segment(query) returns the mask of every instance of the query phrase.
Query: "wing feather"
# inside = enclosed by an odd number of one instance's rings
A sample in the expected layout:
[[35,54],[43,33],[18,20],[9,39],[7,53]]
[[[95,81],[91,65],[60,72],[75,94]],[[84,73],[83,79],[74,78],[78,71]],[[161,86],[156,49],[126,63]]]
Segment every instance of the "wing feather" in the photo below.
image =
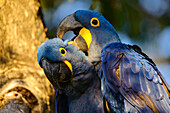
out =
[[[126,57],[122,59],[122,63],[123,62],[120,66],[120,71],[121,77],[120,75],[121,81],[121,82],[124,81],[123,83],[125,84],[123,84],[126,89],[128,90],[131,88],[130,78],[131,77],[126,75],[129,73],[130,69],[128,67],[130,66],[130,62],[128,58],[127,59]],[[123,70],[125,71],[122,71]],[[128,88],[129,89],[127,89],[127,88]]]
[[114,93],[120,92],[125,99],[140,112],[168,112],[169,109],[170,111],[169,96],[169,87],[167,83],[164,78],[162,80],[162,75],[161,75],[153,61],[136,46],[131,46],[120,43],[111,43],[103,49],[101,56],[102,62],[102,66],[104,77],[106,80],[106,84],[111,90]]
[[55,109],[56,111],[54,112],[59,113],[69,113],[69,109],[68,100],[67,96],[63,93],[62,94],[58,94],[60,93],[56,90],[55,101]]

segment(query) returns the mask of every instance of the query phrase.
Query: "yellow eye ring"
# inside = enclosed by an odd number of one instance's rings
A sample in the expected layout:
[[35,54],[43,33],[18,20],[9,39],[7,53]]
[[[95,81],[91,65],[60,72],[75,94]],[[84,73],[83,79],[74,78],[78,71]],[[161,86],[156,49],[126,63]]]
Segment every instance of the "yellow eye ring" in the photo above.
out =
[[96,27],[100,26],[99,20],[96,18],[92,18],[90,22],[91,26]]
[[66,55],[67,51],[63,48],[59,48],[59,50],[63,56]]

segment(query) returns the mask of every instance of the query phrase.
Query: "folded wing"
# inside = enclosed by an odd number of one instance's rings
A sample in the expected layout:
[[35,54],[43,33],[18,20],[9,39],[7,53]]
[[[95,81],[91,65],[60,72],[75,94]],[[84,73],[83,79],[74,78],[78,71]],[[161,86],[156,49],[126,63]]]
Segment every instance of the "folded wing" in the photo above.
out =
[[102,65],[103,72],[105,80],[105,85],[110,89],[112,93],[119,93],[135,108],[140,112],[168,112],[170,109],[169,90],[170,92],[169,87],[167,83],[161,74],[152,60],[145,54],[144,54],[138,46],[132,46],[120,43],[111,43],[104,48],[101,55]]

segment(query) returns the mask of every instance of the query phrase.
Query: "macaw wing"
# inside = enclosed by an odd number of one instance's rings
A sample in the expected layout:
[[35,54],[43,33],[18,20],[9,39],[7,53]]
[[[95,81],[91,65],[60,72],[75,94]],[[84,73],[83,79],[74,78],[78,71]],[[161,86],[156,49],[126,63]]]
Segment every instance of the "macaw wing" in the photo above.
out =
[[66,95],[64,93],[60,94],[59,93],[56,89],[55,102],[55,108],[56,112],[54,113],[69,113],[69,109],[68,106],[69,108],[68,103],[68,99]]
[[168,84],[164,82],[165,80],[161,78],[162,76],[158,70],[157,70],[156,66],[152,60],[145,54],[143,53],[139,47],[135,46],[126,45],[121,43],[111,43],[104,48],[101,55],[103,73],[104,75],[105,81],[107,85],[113,93],[117,93],[120,92],[125,99],[140,112],[168,112],[169,109],[170,111],[169,93]]

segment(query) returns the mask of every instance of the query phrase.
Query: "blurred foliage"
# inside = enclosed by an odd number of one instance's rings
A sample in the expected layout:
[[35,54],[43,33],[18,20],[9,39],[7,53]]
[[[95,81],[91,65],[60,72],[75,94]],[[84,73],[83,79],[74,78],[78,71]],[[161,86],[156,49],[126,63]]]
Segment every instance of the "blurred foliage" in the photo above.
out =
[[[131,38],[145,38],[147,34],[144,34],[152,27],[154,27],[155,26],[151,24],[153,24],[158,22],[159,23],[161,28],[163,28],[168,25],[170,25],[170,18],[168,14],[169,13],[164,14],[162,17],[158,18],[148,14],[141,6],[137,0],[101,0],[101,7],[100,11],[111,23],[118,31],[123,31],[127,33]],[[143,23],[142,22],[142,21],[146,21]],[[146,24],[144,25],[140,25],[143,24]],[[148,25],[149,23],[150,25]]]
[[89,9],[90,10],[95,10],[99,5],[100,1],[98,0],[92,0],[92,3]]
[[[144,42],[148,34],[147,32],[151,30],[152,33],[158,32],[164,28],[165,26],[170,25],[170,14],[166,13],[160,17],[158,17],[148,14],[146,10],[142,7],[139,1],[141,0],[92,0],[92,3],[90,7],[88,8],[91,10],[97,10],[101,13],[102,13],[105,18],[114,26],[117,31],[125,32],[128,36],[134,40],[139,40],[141,37]],[[70,1],[74,2],[75,1],[86,1],[84,0],[40,0],[42,8],[44,9],[53,8],[57,10],[58,6],[60,6],[62,3]],[[49,29],[48,33],[47,31],[47,36],[50,37],[54,37],[55,33],[55,32],[57,28],[52,28],[54,29]],[[156,31],[151,29],[154,29],[155,27]]]
[[[40,0],[41,6],[43,9],[50,8],[58,7],[64,0]],[[56,6],[56,4],[57,4],[57,5]]]

